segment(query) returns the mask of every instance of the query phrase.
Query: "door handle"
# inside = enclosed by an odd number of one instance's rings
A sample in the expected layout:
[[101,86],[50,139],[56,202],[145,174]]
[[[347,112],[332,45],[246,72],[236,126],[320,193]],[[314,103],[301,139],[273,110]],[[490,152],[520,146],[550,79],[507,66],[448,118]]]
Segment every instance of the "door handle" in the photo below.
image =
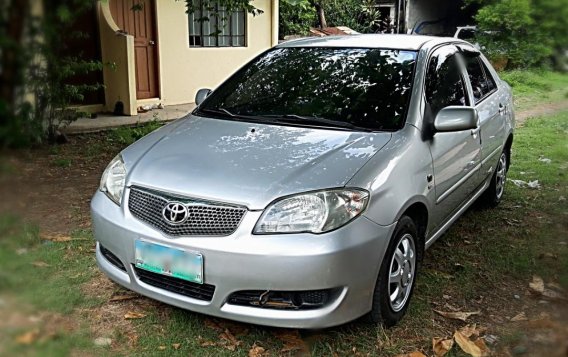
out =
[[506,110],[506,106],[502,105],[504,104],[499,104],[499,108],[498,111],[500,115],[504,114]]
[[150,40],[149,43],[149,45],[154,46],[155,45],[155,41]]

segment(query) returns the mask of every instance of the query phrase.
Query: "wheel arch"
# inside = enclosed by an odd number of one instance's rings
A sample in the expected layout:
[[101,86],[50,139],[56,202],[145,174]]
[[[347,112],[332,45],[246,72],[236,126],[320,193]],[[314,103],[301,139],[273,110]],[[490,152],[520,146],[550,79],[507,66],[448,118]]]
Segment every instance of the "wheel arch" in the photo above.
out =
[[418,232],[419,246],[419,260],[423,259],[425,248],[426,236],[428,232],[429,214],[428,208],[425,202],[419,201],[415,201],[413,202],[409,202],[397,217],[397,222],[401,217],[406,216],[410,217],[414,222],[416,226]]
[[513,140],[514,134],[512,133],[510,133],[505,143],[504,148],[504,152],[506,153],[507,157],[507,170],[509,169],[511,161],[511,151]]

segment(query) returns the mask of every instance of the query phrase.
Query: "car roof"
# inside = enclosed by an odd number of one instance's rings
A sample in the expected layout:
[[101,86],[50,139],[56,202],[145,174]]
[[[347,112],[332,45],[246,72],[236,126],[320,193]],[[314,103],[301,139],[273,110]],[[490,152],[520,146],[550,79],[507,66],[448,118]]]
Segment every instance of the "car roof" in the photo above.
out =
[[344,47],[367,48],[381,48],[388,49],[411,50],[415,51],[421,49],[423,45],[429,42],[436,44],[455,40],[438,37],[417,35],[383,34],[361,34],[359,35],[331,36],[318,38],[312,37],[288,41],[280,44],[276,47],[282,48],[299,47]]

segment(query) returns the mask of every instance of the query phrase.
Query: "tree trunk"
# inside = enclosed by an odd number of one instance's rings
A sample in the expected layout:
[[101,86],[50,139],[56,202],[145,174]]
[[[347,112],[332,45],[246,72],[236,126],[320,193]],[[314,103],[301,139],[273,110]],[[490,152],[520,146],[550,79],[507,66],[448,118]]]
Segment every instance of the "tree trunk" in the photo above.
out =
[[327,22],[326,22],[324,9],[321,2],[317,2],[313,0],[310,0],[310,4],[314,7],[317,13],[319,27],[322,28],[326,28],[327,26]]
[[[4,101],[9,112],[14,110],[16,89],[20,84],[22,68],[21,63],[22,42],[26,18],[29,13],[29,0],[12,0],[8,8],[8,13],[5,24],[1,24],[5,27],[8,45],[3,48],[1,54],[1,62],[2,70],[0,73],[0,100]],[[5,119],[1,117],[0,122]]]

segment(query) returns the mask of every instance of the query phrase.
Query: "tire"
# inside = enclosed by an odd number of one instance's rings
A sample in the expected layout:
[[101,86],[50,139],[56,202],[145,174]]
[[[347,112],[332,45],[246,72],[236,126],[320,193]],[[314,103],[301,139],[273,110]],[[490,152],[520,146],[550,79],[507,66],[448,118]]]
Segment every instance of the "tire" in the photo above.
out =
[[[420,260],[422,248],[419,245],[418,235],[416,226],[413,220],[407,216],[402,216],[395,229],[393,236],[383,259],[375,287],[373,297],[372,309],[367,316],[368,321],[374,323],[381,323],[387,327],[391,327],[401,320],[407,311],[414,288]],[[394,296],[391,300],[391,295]]]
[[497,166],[491,179],[490,185],[482,196],[482,200],[487,206],[492,207],[496,207],[500,203],[504,193],[504,189],[506,181],[506,177],[508,169],[508,157],[507,153],[503,150],[499,159]]

